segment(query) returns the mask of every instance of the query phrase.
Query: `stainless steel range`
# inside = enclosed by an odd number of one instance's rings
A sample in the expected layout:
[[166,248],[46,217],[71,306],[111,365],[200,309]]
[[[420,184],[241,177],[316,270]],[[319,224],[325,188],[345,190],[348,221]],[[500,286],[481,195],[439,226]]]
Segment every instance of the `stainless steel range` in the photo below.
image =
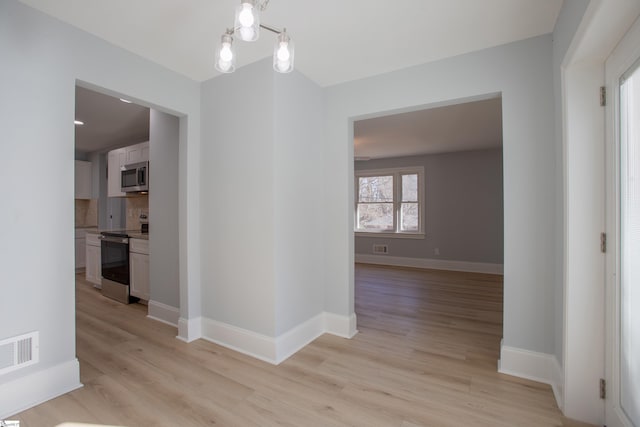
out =
[[129,291],[130,278],[129,257],[129,237],[127,233],[109,232],[102,232],[100,236],[101,244],[102,289],[102,294],[117,301],[127,304],[138,299],[130,296]]

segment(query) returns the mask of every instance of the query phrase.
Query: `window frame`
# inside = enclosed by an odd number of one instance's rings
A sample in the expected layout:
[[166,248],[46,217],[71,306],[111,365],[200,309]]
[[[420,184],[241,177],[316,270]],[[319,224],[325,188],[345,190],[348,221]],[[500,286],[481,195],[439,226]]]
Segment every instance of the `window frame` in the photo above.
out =
[[[355,236],[366,237],[403,238],[414,239],[425,239],[425,201],[426,193],[425,189],[424,166],[412,166],[410,167],[387,168],[373,169],[363,169],[354,171],[354,209],[353,224]],[[359,178],[364,177],[376,177],[379,176],[393,176],[393,217],[394,229],[379,231],[357,229],[358,219],[358,209],[360,188],[359,187]],[[418,186],[418,208],[419,218],[417,231],[400,231],[400,223],[402,200],[402,175],[417,174]]]

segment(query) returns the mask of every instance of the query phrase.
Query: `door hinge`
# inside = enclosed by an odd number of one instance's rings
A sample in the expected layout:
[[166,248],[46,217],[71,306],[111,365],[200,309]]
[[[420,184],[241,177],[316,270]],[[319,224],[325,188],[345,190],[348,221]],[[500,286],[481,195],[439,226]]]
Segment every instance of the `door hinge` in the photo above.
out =
[[602,232],[600,236],[600,248],[602,253],[606,253],[607,247],[607,242],[606,233]]
[[600,89],[600,106],[606,106],[606,88],[605,86],[601,86]]
[[606,380],[604,379],[600,379],[599,384],[599,391],[600,399],[606,399]]

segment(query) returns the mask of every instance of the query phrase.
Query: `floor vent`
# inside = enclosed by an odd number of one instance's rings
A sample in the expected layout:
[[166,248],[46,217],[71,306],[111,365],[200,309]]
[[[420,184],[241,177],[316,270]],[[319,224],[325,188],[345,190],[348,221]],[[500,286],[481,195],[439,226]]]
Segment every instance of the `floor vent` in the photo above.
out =
[[38,362],[39,336],[38,332],[30,333],[2,340],[0,340],[0,375],[34,364]]
[[374,244],[373,247],[373,253],[376,254],[387,254],[388,252],[388,246],[384,244]]

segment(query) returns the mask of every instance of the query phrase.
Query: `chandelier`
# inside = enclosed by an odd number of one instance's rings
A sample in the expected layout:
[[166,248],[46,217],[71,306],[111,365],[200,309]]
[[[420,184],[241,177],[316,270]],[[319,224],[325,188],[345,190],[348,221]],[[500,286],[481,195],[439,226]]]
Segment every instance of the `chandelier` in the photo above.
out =
[[216,52],[215,68],[222,73],[231,73],[235,71],[236,56],[233,43],[234,39],[234,35],[241,40],[249,42],[258,40],[259,36],[260,28],[277,34],[276,40],[273,53],[273,66],[274,70],[280,73],[288,73],[293,70],[294,58],[294,44],[284,28],[282,30],[260,23],[260,13],[265,10],[270,0],[241,0],[241,4],[236,9],[234,27],[226,30],[225,34],[222,35],[220,45]]

